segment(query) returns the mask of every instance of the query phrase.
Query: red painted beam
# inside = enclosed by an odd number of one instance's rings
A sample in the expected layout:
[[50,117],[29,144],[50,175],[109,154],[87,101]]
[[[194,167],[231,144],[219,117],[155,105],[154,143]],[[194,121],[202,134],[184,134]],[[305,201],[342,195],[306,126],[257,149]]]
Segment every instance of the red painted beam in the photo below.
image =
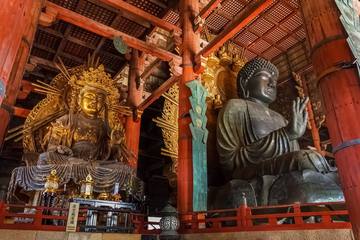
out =
[[31,110],[19,107],[13,107],[13,115],[19,117],[23,118],[27,118],[27,117]]
[[161,60],[159,59],[157,59],[153,61],[144,71],[141,75],[141,79],[143,79],[146,83],[146,80],[157,68],[161,63]]
[[[220,4],[222,0],[211,0],[200,12],[196,20],[199,21],[205,21],[205,20]],[[201,22],[195,24],[197,24],[195,31],[196,33],[200,33],[203,27],[203,23],[199,23]]]
[[111,6],[118,9],[129,13],[136,16],[137,17],[145,20],[150,22],[154,25],[158,27],[162,28],[166,30],[171,31],[181,32],[181,29],[175,25],[172,24],[149,13],[133,5],[121,0],[98,0],[103,3]]
[[[202,56],[206,57],[216,50],[235,35],[243,28],[253,20],[260,14],[268,7],[272,4],[274,0],[264,0],[254,6],[250,7],[250,8],[245,15],[241,14],[238,16],[219,34],[205,47],[198,53],[198,56]],[[201,59],[198,57],[194,59]]]
[[211,0],[200,12],[199,16],[203,19],[206,19],[212,12],[213,11],[218,7],[222,0]]
[[59,19],[77,26],[86,30],[97,34],[103,37],[113,39],[115,36],[122,37],[123,41],[130,47],[134,48],[157,57],[165,61],[170,61],[174,59],[181,61],[181,59],[179,56],[158,47],[153,44],[150,44],[110,27],[93,20],[82,15],[65,8],[59,6],[55,4],[48,1],[45,6],[57,12],[57,19]]
[[158,88],[146,99],[138,106],[138,110],[143,111],[155,101],[164,93],[174,84],[178,81],[178,77],[174,76],[172,76],[167,80]]
[[27,98],[30,93],[30,92],[34,91],[35,87],[31,84],[32,83],[26,80],[22,80],[21,82],[21,86],[19,91],[17,95],[17,99],[24,100]]

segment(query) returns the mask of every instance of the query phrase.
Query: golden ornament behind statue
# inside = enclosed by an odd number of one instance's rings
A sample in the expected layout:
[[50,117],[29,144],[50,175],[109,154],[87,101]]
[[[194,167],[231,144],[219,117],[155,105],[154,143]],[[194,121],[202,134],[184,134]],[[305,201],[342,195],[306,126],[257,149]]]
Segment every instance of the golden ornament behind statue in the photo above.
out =
[[208,98],[213,101],[213,105],[217,108],[221,108],[223,102],[227,100],[232,98],[237,97],[236,88],[236,76],[237,74],[247,61],[244,53],[246,49],[239,49],[232,44],[228,43],[223,46],[216,52],[211,53],[209,57],[207,58],[204,72],[201,75],[201,81],[208,93]]

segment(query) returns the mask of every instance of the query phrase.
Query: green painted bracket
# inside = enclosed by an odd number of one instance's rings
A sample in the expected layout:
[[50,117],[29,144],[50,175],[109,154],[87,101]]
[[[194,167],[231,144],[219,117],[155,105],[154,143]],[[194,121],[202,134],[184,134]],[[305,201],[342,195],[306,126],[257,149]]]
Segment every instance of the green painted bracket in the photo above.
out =
[[128,50],[128,46],[123,40],[121,37],[116,36],[115,38],[114,36],[113,43],[115,48],[118,52],[122,54],[126,54]]
[[206,127],[207,122],[206,111],[207,106],[206,101],[207,92],[198,80],[194,80],[186,84],[190,89],[192,94],[189,98],[192,107],[189,112],[192,121],[189,126],[192,134],[192,148],[193,170],[193,211],[207,211],[207,194],[208,190],[207,177],[207,145],[208,131]]

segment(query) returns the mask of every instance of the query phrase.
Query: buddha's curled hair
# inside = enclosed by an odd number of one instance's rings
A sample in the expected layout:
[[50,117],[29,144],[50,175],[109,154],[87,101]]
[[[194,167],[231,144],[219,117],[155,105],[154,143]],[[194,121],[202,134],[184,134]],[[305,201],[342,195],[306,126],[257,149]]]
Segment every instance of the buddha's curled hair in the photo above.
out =
[[275,75],[276,80],[277,79],[279,74],[277,67],[269,61],[265,59],[258,57],[257,57],[246,63],[242,69],[239,72],[237,76],[237,89],[238,95],[239,97],[244,99],[248,98],[249,94],[247,88],[246,90],[246,86],[248,82],[256,71],[261,69],[268,70],[271,74]]

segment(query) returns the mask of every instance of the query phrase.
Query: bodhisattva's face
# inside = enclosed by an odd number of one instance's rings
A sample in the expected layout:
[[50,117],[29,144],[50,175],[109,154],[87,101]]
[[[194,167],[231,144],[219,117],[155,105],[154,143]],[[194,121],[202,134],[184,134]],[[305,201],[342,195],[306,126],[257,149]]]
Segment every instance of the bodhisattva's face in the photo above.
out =
[[89,90],[83,93],[80,97],[80,104],[82,112],[86,115],[91,118],[97,118],[100,112],[103,108],[105,103],[105,95],[98,92]]
[[252,77],[248,82],[246,86],[249,92],[249,97],[260,101],[266,104],[269,104],[275,101],[277,93],[276,87],[277,81],[275,74],[270,73],[268,70],[259,69],[261,70],[256,71]]

